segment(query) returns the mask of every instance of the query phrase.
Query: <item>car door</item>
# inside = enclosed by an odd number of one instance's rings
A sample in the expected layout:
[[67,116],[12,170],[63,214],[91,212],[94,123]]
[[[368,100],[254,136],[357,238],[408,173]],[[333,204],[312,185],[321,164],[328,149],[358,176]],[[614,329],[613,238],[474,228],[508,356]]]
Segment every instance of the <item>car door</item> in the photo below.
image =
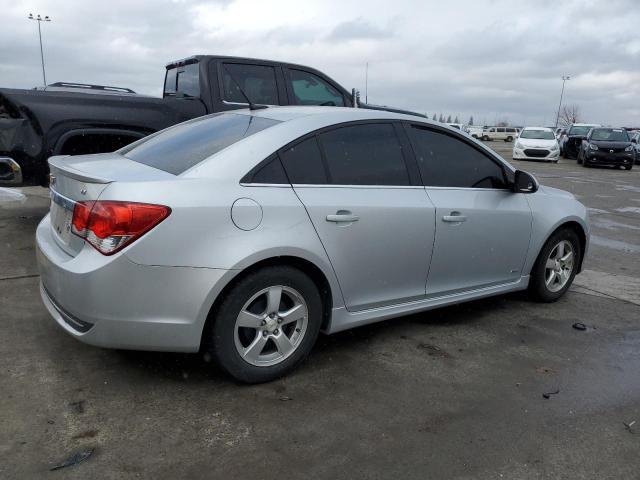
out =
[[375,122],[344,125],[308,136],[279,152],[283,164],[296,193],[304,205],[332,264],[340,285],[347,309],[353,311],[416,300],[425,296],[425,283],[433,245],[435,225],[434,207],[424,192],[415,163],[408,165],[404,149],[392,123]]
[[524,194],[514,193],[508,188],[505,167],[500,161],[459,135],[452,134],[436,127],[430,127],[415,124],[406,126],[427,193],[436,210],[436,231],[433,254],[426,286],[427,296],[437,296],[517,281],[524,274],[523,269],[532,229],[532,214]]

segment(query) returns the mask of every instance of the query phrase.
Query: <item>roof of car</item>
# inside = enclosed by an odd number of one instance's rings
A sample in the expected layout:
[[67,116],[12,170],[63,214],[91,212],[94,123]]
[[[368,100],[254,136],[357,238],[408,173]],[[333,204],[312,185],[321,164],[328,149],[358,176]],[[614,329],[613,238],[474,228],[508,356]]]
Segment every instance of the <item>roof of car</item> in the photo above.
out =
[[428,123],[451,128],[446,125],[439,122],[433,122],[423,117],[386,111],[360,108],[324,106],[275,106],[254,110],[246,109],[234,110],[227,113],[251,115],[258,117],[269,118],[275,120],[284,122],[300,118],[313,116],[317,118],[325,117],[334,120],[341,121],[386,119],[409,120],[420,121],[424,123]]

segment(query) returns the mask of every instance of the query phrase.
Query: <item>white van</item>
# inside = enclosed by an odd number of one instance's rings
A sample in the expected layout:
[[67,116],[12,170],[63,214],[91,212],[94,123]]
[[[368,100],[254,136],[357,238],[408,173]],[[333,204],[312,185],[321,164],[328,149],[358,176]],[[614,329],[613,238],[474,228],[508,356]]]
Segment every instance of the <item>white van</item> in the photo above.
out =
[[518,130],[514,127],[487,127],[483,129],[481,139],[484,141],[502,140],[506,142],[512,142],[516,138],[518,134]]

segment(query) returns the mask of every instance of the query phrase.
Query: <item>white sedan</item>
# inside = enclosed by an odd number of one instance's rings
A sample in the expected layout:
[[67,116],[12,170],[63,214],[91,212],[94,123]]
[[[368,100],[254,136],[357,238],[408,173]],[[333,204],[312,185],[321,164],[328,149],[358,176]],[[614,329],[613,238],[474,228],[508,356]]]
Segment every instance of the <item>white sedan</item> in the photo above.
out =
[[552,129],[543,127],[527,127],[522,130],[513,147],[513,160],[540,160],[558,162],[560,151],[559,145],[554,132]]

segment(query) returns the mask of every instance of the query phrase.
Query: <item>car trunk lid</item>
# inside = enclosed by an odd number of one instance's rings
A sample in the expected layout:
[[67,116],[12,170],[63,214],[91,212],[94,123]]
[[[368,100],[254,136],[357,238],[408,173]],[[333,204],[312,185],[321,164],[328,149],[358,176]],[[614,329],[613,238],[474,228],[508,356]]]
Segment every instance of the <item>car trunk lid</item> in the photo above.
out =
[[67,254],[74,256],[78,254],[83,247],[84,239],[72,234],[71,227],[73,216],[73,211],[77,202],[87,202],[97,200],[110,183],[121,181],[149,181],[160,180],[175,177],[171,174],[130,160],[116,153],[72,156],[54,156],[49,159],[50,171],[50,194],[51,198],[50,217],[52,234],[56,242]]

